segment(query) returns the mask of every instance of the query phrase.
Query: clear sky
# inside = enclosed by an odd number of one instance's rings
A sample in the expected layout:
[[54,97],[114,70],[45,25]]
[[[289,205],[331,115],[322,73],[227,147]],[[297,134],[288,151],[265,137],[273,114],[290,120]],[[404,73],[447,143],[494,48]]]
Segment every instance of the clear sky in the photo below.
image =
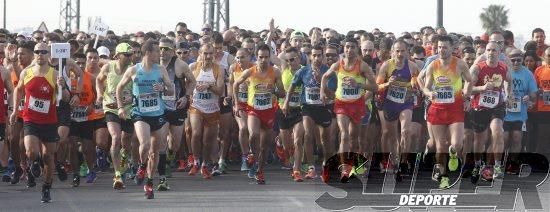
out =
[[[384,31],[400,32],[417,30],[424,25],[436,25],[436,0],[304,0],[272,0],[268,1],[230,0],[231,20],[231,25],[236,25],[246,29],[257,30],[267,28],[267,24],[270,18],[275,18],[276,25],[283,29],[290,27],[303,31],[307,31],[314,26],[334,28],[343,34],[349,30],[365,29],[369,31],[376,27]],[[158,30],[165,32],[172,30],[178,21],[186,22],[190,29],[196,31],[202,26],[203,0],[158,0],[150,1],[136,0],[132,1],[124,0],[81,0],[81,29],[86,29],[88,17],[101,16],[103,21],[109,25],[117,34],[135,32],[140,30],[147,31]],[[482,32],[479,16],[483,8],[491,4],[503,4],[509,11],[509,28],[517,35],[524,35],[525,39],[529,39],[531,30],[538,27],[550,32],[550,0],[444,0],[444,25],[449,32],[471,33],[476,35]],[[36,29],[41,21],[45,21],[48,28],[52,30],[59,27],[60,0],[7,0],[7,29],[13,30],[29,27]]]

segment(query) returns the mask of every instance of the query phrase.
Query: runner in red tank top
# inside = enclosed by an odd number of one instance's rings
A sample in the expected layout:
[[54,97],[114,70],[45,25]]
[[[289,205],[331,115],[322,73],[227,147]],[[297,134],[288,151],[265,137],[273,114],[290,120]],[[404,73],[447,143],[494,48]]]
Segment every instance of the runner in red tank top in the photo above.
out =
[[[504,82],[511,83],[511,74],[505,64],[499,61],[500,46],[495,42],[490,42],[486,47],[486,54],[487,60],[479,63],[471,68],[474,98],[472,102],[472,122],[474,129],[474,149],[475,167],[472,173],[472,182],[477,182],[481,171],[485,179],[490,180],[495,177],[502,177],[502,166],[501,159],[504,146],[503,139],[503,119],[505,115],[505,100],[504,92],[505,86]],[[491,128],[492,134],[492,150],[488,150],[494,153],[494,172],[490,169],[486,169],[481,163],[481,153],[485,151],[485,143],[489,127]],[[513,86],[507,86],[506,91],[508,100],[513,99],[511,88]],[[487,165],[492,164],[493,161],[487,160]]]
[[[59,86],[65,84],[62,78],[57,79],[57,73],[48,63],[48,59],[50,55],[49,48],[46,44],[41,43],[36,45],[34,49],[35,63],[31,66],[22,71],[19,82],[14,92],[13,104],[17,104],[22,97],[21,92],[25,91],[25,105],[23,110],[24,130],[24,141],[27,148],[27,157],[33,162],[29,173],[35,177],[41,176],[40,163],[38,160],[38,154],[42,145],[42,158],[45,170],[44,183],[42,187],[42,202],[51,202],[50,192],[54,167],[54,160],[53,156],[56,151],[59,138],[57,131],[56,96],[58,87],[63,90],[62,96],[66,101],[69,97],[69,92],[65,86]],[[10,117],[10,124],[15,124],[18,111],[14,110]]]

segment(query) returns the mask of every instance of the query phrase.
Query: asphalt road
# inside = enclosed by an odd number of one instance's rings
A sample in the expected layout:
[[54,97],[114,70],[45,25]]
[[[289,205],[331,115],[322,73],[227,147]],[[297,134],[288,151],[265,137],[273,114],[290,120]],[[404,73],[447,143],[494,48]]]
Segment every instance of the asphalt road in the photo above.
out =
[[[0,184],[0,211],[166,211],[320,211],[327,210],[315,202],[325,191],[334,197],[342,198],[348,193],[343,190],[323,183],[319,178],[298,183],[291,180],[289,171],[282,170],[277,166],[271,164],[265,174],[266,180],[266,185],[256,185],[254,179],[248,179],[245,172],[237,171],[238,166],[230,166],[230,173],[206,181],[199,176],[189,176],[184,172],[174,172],[173,177],[168,179],[171,190],[164,192],[155,191],[155,200],[145,200],[142,186],[135,185],[132,181],[128,182],[125,190],[117,191],[112,189],[112,175],[108,173],[99,173],[97,181],[92,184],[87,184],[83,181],[80,187],[76,188],[70,187],[70,181],[60,182],[55,178],[52,194],[53,202],[48,204],[40,203],[40,194],[41,178],[37,180],[38,184],[36,188],[27,189],[24,181],[17,185]],[[537,187],[544,211],[550,211],[550,184],[546,182]],[[378,183],[385,182],[383,193],[392,193],[395,182],[391,179],[384,180],[381,174],[368,179],[372,183]],[[415,189],[435,188],[435,182],[426,179],[417,181]],[[519,194],[515,206],[515,211],[524,211],[524,205]],[[474,200],[462,201],[466,204],[483,201],[485,195],[479,195]],[[368,207],[354,207],[349,211],[370,211],[375,209]],[[454,208],[429,208],[430,211],[448,211]],[[454,191],[464,182],[471,184],[469,180],[456,184],[450,192]],[[491,193],[490,189],[479,189],[478,193]],[[395,211],[408,211],[412,208],[400,207]],[[530,173],[543,178],[548,173]],[[525,183],[525,179],[517,178],[516,183]],[[479,211],[491,211],[490,207]],[[413,209],[411,210],[425,211],[425,209]],[[394,200],[386,203],[395,204]],[[431,173],[420,172],[424,175]],[[463,211],[471,211],[470,208]]]

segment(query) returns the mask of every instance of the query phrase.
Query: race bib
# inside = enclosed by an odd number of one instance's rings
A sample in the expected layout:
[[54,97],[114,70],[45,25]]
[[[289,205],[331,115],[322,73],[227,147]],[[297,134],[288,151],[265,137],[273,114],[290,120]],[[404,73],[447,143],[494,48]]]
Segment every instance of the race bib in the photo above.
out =
[[72,111],[71,118],[72,120],[78,122],[83,122],[88,120],[88,114],[87,112],[88,106],[78,106],[73,108],[72,107]]
[[293,92],[289,98],[289,106],[292,107],[299,107],[301,106],[301,102],[300,93],[294,92],[294,94]]
[[176,99],[175,95],[163,95],[162,98],[164,101],[175,101]]
[[259,110],[264,110],[271,109],[272,107],[272,94],[270,93],[256,93],[254,96],[254,109]]
[[510,112],[520,112],[521,110],[521,104],[522,106],[521,99],[519,97],[515,97],[514,99],[507,104],[507,111]]
[[391,101],[402,104],[405,102],[406,92],[407,94],[407,89],[404,87],[393,86],[389,88],[386,98]]
[[543,95],[542,96],[544,104],[545,105],[550,105],[550,91],[543,91]]
[[493,108],[497,106],[499,102],[499,92],[495,91],[485,91],[481,93],[479,101],[479,105],[485,107],[489,108]]
[[444,86],[446,87],[441,87],[436,89],[436,94],[435,103],[448,104],[454,103],[455,101],[454,93],[452,87],[448,86]]
[[346,85],[342,85],[342,98],[346,100],[356,100],[360,98],[359,89],[360,88],[354,87],[353,87]]
[[306,97],[305,99],[307,104],[314,105],[318,105],[322,104],[322,102],[320,98],[320,88],[316,87],[308,88],[307,86],[305,89],[305,93]]
[[238,101],[242,103],[243,103],[247,102],[248,98],[248,93],[246,92],[238,92],[237,95]]
[[50,104],[50,100],[47,100],[36,98],[30,95],[29,100],[28,108],[34,111],[46,114],[49,112]]
[[144,94],[140,94],[138,98],[139,102],[139,111],[144,113],[149,112],[159,111],[160,110],[160,106],[158,100],[158,93],[142,93]]

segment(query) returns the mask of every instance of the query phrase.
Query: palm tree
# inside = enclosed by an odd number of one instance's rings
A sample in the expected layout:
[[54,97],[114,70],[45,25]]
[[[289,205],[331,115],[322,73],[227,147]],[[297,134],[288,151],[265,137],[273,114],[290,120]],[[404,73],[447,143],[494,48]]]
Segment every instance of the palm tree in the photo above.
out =
[[509,10],[505,9],[503,5],[490,5],[486,8],[483,8],[483,12],[479,16],[482,23],[482,28],[485,29],[488,34],[490,34],[495,31],[501,31],[506,27],[509,25],[508,18],[508,14]]

